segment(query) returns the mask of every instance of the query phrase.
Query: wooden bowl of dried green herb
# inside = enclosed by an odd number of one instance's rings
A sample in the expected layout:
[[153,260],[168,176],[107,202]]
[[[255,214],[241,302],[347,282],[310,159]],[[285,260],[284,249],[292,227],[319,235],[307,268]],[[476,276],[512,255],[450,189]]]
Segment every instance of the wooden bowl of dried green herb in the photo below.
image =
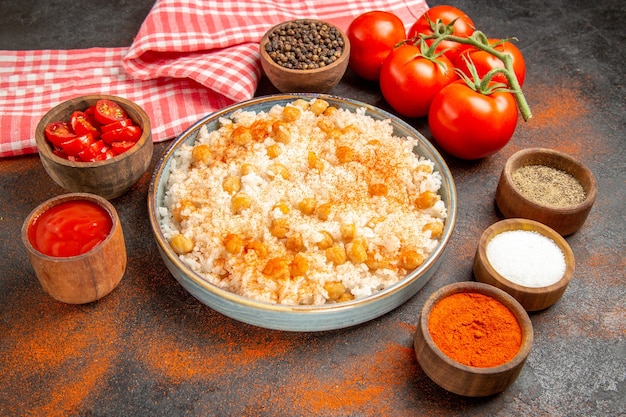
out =
[[279,24],[269,29],[262,38],[260,44],[261,63],[265,75],[278,90],[284,93],[308,92],[313,93],[327,93],[341,80],[348,66],[350,51],[350,43],[345,33],[338,27],[323,21],[312,19],[296,19]]
[[508,159],[502,171],[496,191],[496,205],[505,218],[524,218],[534,220],[544,224],[555,230],[563,236],[569,235],[580,229],[585,222],[597,196],[598,186],[594,175],[584,164],[567,154],[555,150],[543,148],[532,148],[519,151]]

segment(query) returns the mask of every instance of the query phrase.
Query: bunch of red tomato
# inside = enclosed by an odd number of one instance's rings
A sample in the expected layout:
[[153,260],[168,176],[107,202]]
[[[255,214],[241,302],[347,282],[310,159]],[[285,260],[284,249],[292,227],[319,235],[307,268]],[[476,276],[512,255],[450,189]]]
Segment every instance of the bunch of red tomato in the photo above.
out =
[[[524,59],[518,48],[508,40],[490,39],[476,29],[472,20],[461,9],[444,5],[431,8],[418,19],[406,34],[403,22],[393,13],[382,11],[367,12],[357,17],[348,28],[347,33],[351,44],[350,67],[359,76],[379,83],[383,97],[399,115],[410,118],[427,117],[434,140],[449,154],[464,159],[479,159],[497,152],[508,143],[516,128],[518,113],[516,96],[512,93],[523,85],[526,69]],[[511,85],[511,79],[505,75],[505,63],[495,55],[478,47],[477,42],[490,47],[498,53],[510,55],[514,74],[518,85]],[[436,35],[442,33],[452,35],[444,38]],[[499,69],[487,76],[495,67]]]
[[58,121],[48,124],[45,129],[45,136],[53,145],[53,153],[60,157],[73,161],[88,162],[107,160],[125,152],[134,146],[143,133],[141,127],[134,125],[124,109],[116,102],[106,99],[101,99],[84,111],[80,110],[73,111],[69,121]]

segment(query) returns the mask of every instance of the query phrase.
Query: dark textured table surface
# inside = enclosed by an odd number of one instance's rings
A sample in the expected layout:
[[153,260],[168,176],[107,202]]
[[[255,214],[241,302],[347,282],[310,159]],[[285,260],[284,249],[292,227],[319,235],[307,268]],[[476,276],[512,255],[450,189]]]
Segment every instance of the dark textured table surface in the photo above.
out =
[[[310,416],[466,415],[613,416],[626,414],[626,282],[625,278],[626,192],[625,81],[626,5],[623,0],[555,0],[551,1],[466,0],[449,2],[467,12],[484,32],[493,37],[517,36],[529,68],[524,89],[535,116],[528,122],[521,121],[512,142],[496,155],[473,164],[446,157],[458,187],[459,213],[454,234],[439,271],[419,293],[399,308],[373,321],[347,329],[318,333],[292,333],[266,330],[236,322],[213,311],[189,295],[169,273],[160,258],[148,222],[146,199],[151,172],[169,143],[157,144],[151,169],[131,191],[113,201],[124,225],[129,261],[126,274],[118,289],[97,303],[75,307],[54,301],[40,289],[20,241],[20,228],[26,214],[45,199],[64,193],[47,175],[36,155],[0,160],[0,246],[0,416],[189,416],[193,415]],[[536,336],[532,352],[519,378],[507,391],[493,397],[473,399],[449,394],[430,381],[416,362],[412,342],[419,312],[427,296],[448,283],[473,279],[470,266],[482,230],[501,219],[493,204],[498,176],[508,156],[526,147],[548,147],[569,153],[591,167],[599,182],[599,197],[584,227],[567,239],[576,257],[576,273],[562,299],[549,309],[530,315]],[[129,45],[153,2],[144,0],[101,2],[0,0],[0,49],[61,49]],[[350,71],[332,93],[357,99],[388,109],[376,85],[361,82]],[[424,120],[410,120],[428,139],[431,135]],[[257,94],[276,92],[265,80]]]

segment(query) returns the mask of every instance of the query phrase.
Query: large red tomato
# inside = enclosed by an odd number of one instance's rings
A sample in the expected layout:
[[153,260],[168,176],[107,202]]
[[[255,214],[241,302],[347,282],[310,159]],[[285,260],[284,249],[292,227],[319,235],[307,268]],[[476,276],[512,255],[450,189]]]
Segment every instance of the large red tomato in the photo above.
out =
[[380,69],[384,60],[393,49],[395,45],[406,39],[406,31],[403,22],[393,13],[382,11],[371,11],[356,17],[349,26],[346,33],[350,42],[350,50],[349,67],[358,75],[369,80],[375,81],[379,80]]
[[434,98],[429,112],[428,121],[433,138],[446,152],[461,159],[472,160],[483,158],[492,155],[504,147],[510,140],[516,128],[518,113],[516,102],[512,94],[502,90],[486,95],[472,89],[462,79],[447,86]]
[[405,117],[421,117],[427,115],[432,100],[442,88],[458,78],[450,61],[445,56],[440,56],[435,60],[427,58],[422,55],[419,47],[407,43],[395,48],[382,65],[380,76],[380,86],[382,94],[385,99],[396,112]]
[[[500,59],[488,52],[479,49],[475,47],[470,47],[462,52],[453,62],[456,67],[471,78],[471,73],[468,67],[467,60],[471,60],[477,71],[478,75],[482,78],[492,69],[497,68],[504,68],[504,64]],[[526,67],[524,58],[520,50],[511,41],[496,39],[488,39],[489,45],[499,52],[505,54],[509,54],[512,58],[512,62],[513,70],[519,83],[520,87],[523,85],[526,72]],[[507,84],[509,83],[503,73],[498,73],[491,80]]]
[[[413,24],[408,33],[408,39],[416,37],[420,34],[433,35],[432,25],[441,20],[446,26],[454,21],[453,27],[453,35],[461,37],[470,37],[475,30],[475,25],[465,12],[455,7],[446,5],[433,6],[428,10]],[[454,61],[461,51],[465,49],[466,45],[444,39],[437,47],[437,51],[443,51],[447,58]],[[434,40],[428,40],[426,44],[431,45]]]

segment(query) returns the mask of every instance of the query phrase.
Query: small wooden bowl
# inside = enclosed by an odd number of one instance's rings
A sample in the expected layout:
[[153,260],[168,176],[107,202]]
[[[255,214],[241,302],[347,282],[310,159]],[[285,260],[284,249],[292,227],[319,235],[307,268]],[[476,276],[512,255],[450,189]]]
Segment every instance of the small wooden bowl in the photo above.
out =
[[[532,148],[519,151],[508,159],[502,171],[496,192],[496,203],[503,216],[507,218],[525,218],[538,221],[548,226],[564,236],[570,235],[578,230],[585,222],[597,196],[598,186],[594,175],[585,165],[568,155],[554,150],[541,148]],[[579,204],[563,208],[555,208],[533,202],[522,194],[512,180],[511,175],[517,169],[529,165],[542,165],[567,172],[579,181],[586,194],[586,199]]]
[[[317,93],[326,93],[339,83],[345,72],[349,63],[350,47],[350,43],[348,38],[344,32],[338,27],[326,22],[322,22],[334,28],[338,31],[343,39],[344,45],[343,52],[339,58],[330,65],[320,68],[307,70],[301,69],[290,69],[282,66],[273,61],[266,50],[270,35],[276,30],[294,21],[288,21],[277,25],[268,30],[260,41],[260,51],[262,67],[266,75],[273,85],[280,91],[284,93],[304,92]],[[321,22],[315,19],[297,19],[305,21]]]
[[[40,158],[45,169],[51,178],[59,185],[69,191],[76,192],[92,193],[108,199],[112,199],[123,194],[137,182],[149,167],[152,158],[153,146],[150,121],[143,108],[128,100],[120,97],[104,95],[87,95],[74,98],[61,103],[50,110],[44,115],[36,127],[35,138]],[[49,123],[57,121],[69,121],[71,113],[76,110],[84,110],[95,103],[100,99],[109,99],[121,105],[135,124],[141,127],[143,132],[136,145],[127,151],[109,160],[92,162],[74,162],[55,155],[52,151],[52,145],[45,137],[45,128]]]
[[[561,298],[573,276],[575,268],[575,259],[571,248],[563,237],[554,230],[541,223],[526,219],[507,219],[496,223],[487,228],[482,234],[474,257],[473,272],[477,281],[492,285],[503,290],[512,296],[523,306],[526,311],[538,311],[549,307]],[[489,261],[486,252],[487,246],[493,238],[504,231],[521,230],[537,232],[550,239],[558,246],[564,255],[566,268],[562,277],[556,282],[550,285],[542,287],[530,287],[517,284],[504,277],[495,270]]]
[[[121,223],[115,208],[108,200],[96,195],[85,193],[71,193],[52,198],[39,205],[26,217],[21,230],[22,241],[27,251],[29,260],[42,287],[50,296],[59,301],[70,304],[80,304],[92,302],[100,299],[108,294],[118,286],[125,272],[127,261],[127,255]],[[89,251],[80,255],[68,257],[53,257],[42,253],[33,246],[28,236],[29,227],[38,217],[51,208],[61,203],[76,200],[85,200],[96,204],[105,209],[112,219],[112,228],[107,238]]]
[[[520,373],[530,352],[533,342],[533,332],[532,325],[527,313],[515,299],[503,291],[486,284],[474,282],[460,282],[443,287],[430,296],[423,307],[414,337],[414,348],[418,362],[428,377],[441,387],[455,394],[471,397],[489,396],[503,391],[515,381]],[[479,293],[494,298],[508,308],[513,314],[519,323],[522,334],[521,346],[517,354],[509,361],[501,365],[483,368],[464,365],[448,357],[434,342],[429,331],[428,323],[430,313],[435,305],[441,300],[454,294],[463,292],[472,293]]]

